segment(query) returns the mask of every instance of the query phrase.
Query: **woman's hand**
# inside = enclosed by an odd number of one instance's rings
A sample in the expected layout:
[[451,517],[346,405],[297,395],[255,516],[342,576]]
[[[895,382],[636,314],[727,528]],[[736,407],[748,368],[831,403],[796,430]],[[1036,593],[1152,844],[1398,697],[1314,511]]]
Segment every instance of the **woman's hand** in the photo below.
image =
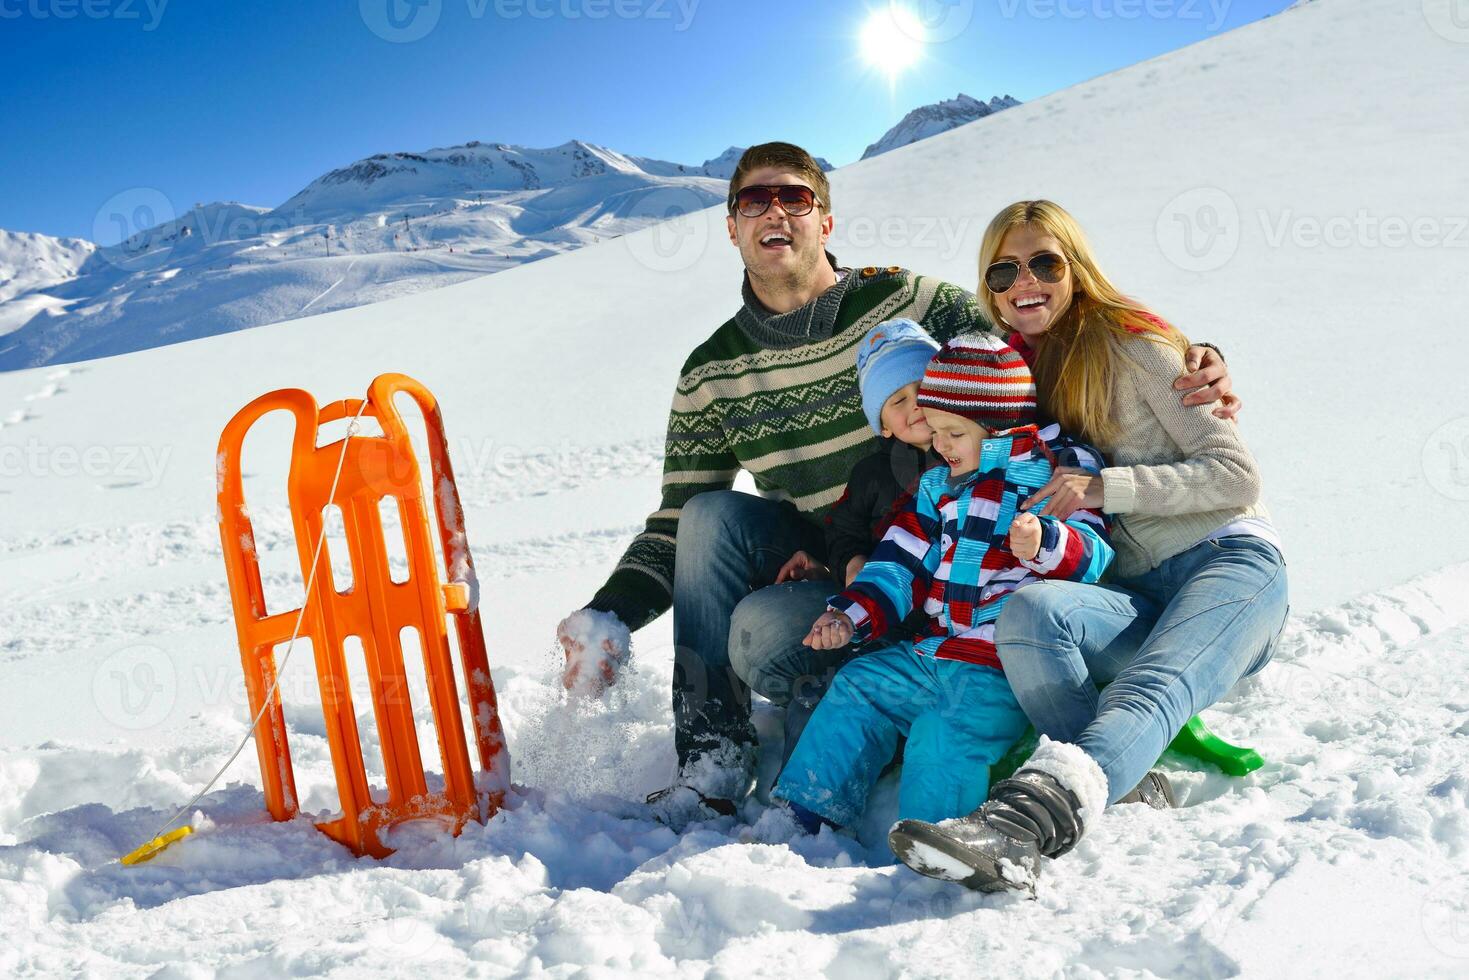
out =
[[1104,498],[1103,481],[1100,476],[1079,468],[1061,467],[1055,470],[1049,482],[1028,498],[1023,510],[1031,512],[1042,499],[1051,498],[1036,516],[1052,517],[1064,521],[1080,508],[1101,508]]
[[807,636],[803,640],[803,645],[819,650],[836,649],[847,645],[850,641],[854,630],[852,621],[846,614],[829,609],[816,620]]
[[1212,411],[1216,417],[1227,420],[1234,418],[1242,409],[1242,401],[1232,392],[1232,381],[1226,364],[1217,351],[1209,347],[1191,346],[1185,355],[1185,373],[1174,382],[1174,389],[1188,391],[1182,402],[1187,406],[1216,403]]
[[1012,521],[1009,536],[1009,548],[1016,557],[1026,561],[1032,561],[1037,557],[1042,541],[1042,529],[1039,519],[1035,515],[1025,512],[1016,515]]
[[831,573],[827,566],[816,560],[808,553],[799,549],[781,568],[775,580],[776,585],[788,581],[805,581],[829,578]]

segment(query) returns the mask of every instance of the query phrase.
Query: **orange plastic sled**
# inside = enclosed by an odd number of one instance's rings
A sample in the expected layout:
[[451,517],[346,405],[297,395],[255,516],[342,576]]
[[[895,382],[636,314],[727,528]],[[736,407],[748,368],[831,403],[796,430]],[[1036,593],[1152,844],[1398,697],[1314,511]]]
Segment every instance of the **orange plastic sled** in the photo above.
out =
[[[383,374],[371,383],[365,408],[360,398],[337,401],[320,410],[306,390],[281,389],[255,399],[231,419],[220,438],[218,461],[219,526],[252,717],[259,716],[276,675],[275,648],[289,641],[301,610],[267,612],[254,537],[243,494],[239,453],[246,433],[259,418],[277,409],[292,412],[296,422],[287,491],[304,582],[308,580],[327,505],[337,504],[343,517],[353,575],[352,587],[338,591],[324,546],[301,622],[300,636],[309,640],[315,659],[326,730],[340,798],[341,816],[316,826],[357,853],[381,857],[391,853],[378,834],[402,821],[435,817],[459,833],[468,818],[485,820],[501,807],[509,781],[509,765],[478,610],[469,610],[466,585],[444,583],[432,544],[419,464],[393,399],[400,392],[412,396],[426,421],[437,530],[444,557],[473,571],[437,401],[423,385],[401,374]],[[254,732],[269,813],[276,821],[294,818],[299,806],[278,688]],[[443,772],[443,791],[428,791],[409,698],[400,633],[411,626],[419,636]],[[362,645],[386,775],[387,801],[374,801],[369,791],[344,654],[346,638],[357,637]],[[399,508],[409,567],[406,582],[392,582],[379,507],[385,497]],[[327,500],[343,451],[342,441],[316,446],[320,426],[355,416],[360,411],[380,424],[382,436],[350,435],[334,498]],[[453,619],[481,769],[478,780],[471,769],[447,634],[448,620]]]

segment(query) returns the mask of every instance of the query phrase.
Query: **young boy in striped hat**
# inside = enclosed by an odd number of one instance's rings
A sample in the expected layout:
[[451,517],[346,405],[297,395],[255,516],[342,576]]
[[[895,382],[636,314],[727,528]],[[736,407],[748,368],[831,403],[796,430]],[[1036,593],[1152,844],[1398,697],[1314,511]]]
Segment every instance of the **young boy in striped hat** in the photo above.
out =
[[[933,355],[916,394],[943,462],[921,477],[917,491],[847,589],[832,598],[803,643],[816,649],[835,649],[852,643],[864,649],[841,669],[807,726],[773,790],[809,832],[822,823],[849,826],[860,817],[869,791],[902,735],[907,739],[899,797],[899,816],[935,822],[969,812],[986,798],[990,771],[1028,725],[1003,675],[993,642],[994,623],[1011,592],[1045,577],[1095,583],[1113,557],[1101,513],[1079,509],[1066,522],[1017,511],[1029,495],[1047,484],[1059,452],[1071,459],[1100,456],[1061,434],[1057,425],[1036,426],[1035,384],[1021,355],[997,338],[978,336],[953,339]],[[918,638],[881,642],[916,606],[928,613],[927,627]]]

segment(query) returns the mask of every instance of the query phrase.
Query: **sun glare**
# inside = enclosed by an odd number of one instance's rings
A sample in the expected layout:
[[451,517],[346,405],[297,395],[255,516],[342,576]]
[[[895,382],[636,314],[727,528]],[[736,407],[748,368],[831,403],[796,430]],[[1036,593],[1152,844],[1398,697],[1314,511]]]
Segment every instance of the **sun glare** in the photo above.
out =
[[918,61],[922,52],[923,27],[917,16],[909,9],[895,4],[885,4],[870,14],[860,32],[860,47],[863,58],[871,65],[886,74],[891,82],[903,71]]

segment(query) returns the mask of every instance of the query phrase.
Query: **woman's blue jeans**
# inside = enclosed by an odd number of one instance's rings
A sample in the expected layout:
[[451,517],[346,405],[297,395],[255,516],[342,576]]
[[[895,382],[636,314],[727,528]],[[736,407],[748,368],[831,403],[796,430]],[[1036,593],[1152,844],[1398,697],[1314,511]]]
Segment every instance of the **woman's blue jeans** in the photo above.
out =
[[1049,581],[1027,585],[1011,596],[996,626],[996,648],[1016,697],[1037,731],[1053,739],[1077,744],[1098,763],[1108,780],[1110,804],[1132,790],[1192,716],[1225,696],[1240,679],[1261,669],[1273,655],[1289,611],[1286,564],[1276,547],[1255,536],[1235,535],[1202,542],[1142,575],[1101,586]]

